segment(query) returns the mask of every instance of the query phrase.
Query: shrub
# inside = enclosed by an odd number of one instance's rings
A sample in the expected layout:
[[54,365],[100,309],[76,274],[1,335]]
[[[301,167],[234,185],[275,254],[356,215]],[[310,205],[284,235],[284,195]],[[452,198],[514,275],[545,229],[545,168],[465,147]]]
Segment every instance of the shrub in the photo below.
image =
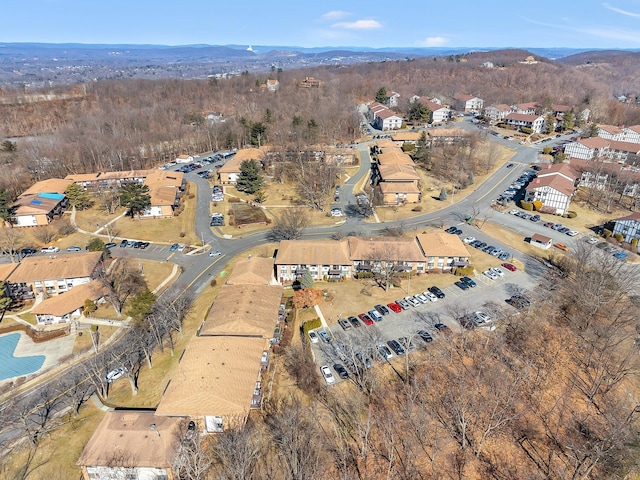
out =
[[228,202],[231,203],[237,203],[241,202],[241,199],[237,197],[230,196],[228,199]]
[[181,237],[179,238],[184,238],[186,236],[186,232],[185,231],[181,231],[179,235]]
[[322,325],[320,318],[314,318],[316,319],[305,322],[304,323],[302,327],[303,333],[304,333],[306,338],[308,338],[308,332],[311,330],[317,329],[323,326]]
[[638,243],[638,238],[635,237],[631,239],[631,241],[630,246],[632,251],[635,252],[637,251]]
[[456,268],[452,270],[452,273],[457,276],[467,276],[472,275],[474,271],[474,266],[470,265],[466,267],[456,267]]
[[420,212],[424,209],[423,208],[421,205],[417,205],[412,208],[412,211],[416,212]]
[[543,206],[542,202],[538,200],[537,200],[533,202],[533,208],[537,211],[539,211]]
[[520,129],[522,133],[529,134],[533,133],[533,130],[531,128],[522,126]]
[[217,281],[214,277],[212,280],[211,278],[210,285],[211,287],[215,287],[217,285]]
[[603,229],[603,235],[605,238],[609,238],[612,234],[613,232],[611,230],[607,229]]
[[624,240],[624,236],[620,233],[619,232],[614,234],[614,238],[619,242],[622,242]]
[[530,202],[526,202],[522,200],[521,199],[520,204],[521,208],[528,211],[533,211],[533,204]]
[[567,213],[567,217],[570,218],[575,218],[577,217],[577,213],[573,211],[568,211]]
[[67,236],[72,234],[76,231],[74,226],[73,226],[68,218],[61,218],[57,223],[57,229],[59,234],[63,236]]

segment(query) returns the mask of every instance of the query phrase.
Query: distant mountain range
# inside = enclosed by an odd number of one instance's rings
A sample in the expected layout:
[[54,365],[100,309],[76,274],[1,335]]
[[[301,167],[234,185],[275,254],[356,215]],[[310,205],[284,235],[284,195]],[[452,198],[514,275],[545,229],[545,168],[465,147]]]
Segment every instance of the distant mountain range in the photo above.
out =
[[435,57],[484,52],[489,58],[492,52],[516,50],[553,60],[557,60],[569,57],[577,62],[587,62],[590,58],[599,59],[638,52],[640,49],[614,51],[568,48],[540,48],[518,49],[461,47],[400,48],[332,47],[307,48],[294,46],[270,45],[192,45],[174,46],[160,45],[98,44],[0,43],[0,84],[12,84],[36,86],[66,83],[76,83],[108,78],[205,78],[213,75],[232,74],[247,71],[254,73],[266,72],[274,67],[290,69],[328,65],[345,65],[358,63],[401,60],[420,57]]

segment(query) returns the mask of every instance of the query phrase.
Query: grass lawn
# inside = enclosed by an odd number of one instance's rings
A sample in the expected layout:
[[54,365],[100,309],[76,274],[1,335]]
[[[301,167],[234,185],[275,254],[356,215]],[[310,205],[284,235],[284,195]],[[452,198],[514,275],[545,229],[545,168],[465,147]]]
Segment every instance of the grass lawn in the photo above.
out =
[[[505,243],[511,247],[536,258],[548,259],[555,255],[561,255],[565,253],[553,247],[547,250],[536,247],[524,241],[523,235],[497,225],[488,221],[483,226],[482,231],[494,238],[499,238],[501,242]],[[554,242],[570,238],[553,230],[549,229],[549,236],[554,239]]]
[[[114,214],[107,214],[106,210],[96,202],[90,209],[79,211],[81,210],[76,211],[76,224],[82,229],[93,233],[96,229],[114,219],[120,215],[125,211],[125,207],[119,207]],[[106,233],[106,230],[100,233]],[[117,231],[115,234],[118,235]]]
[[115,222],[115,229],[120,237],[138,240],[143,240],[169,244],[179,241],[183,243],[198,245],[201,242],[196,235],[194,230],[197,198],[197,187],[194,183],[188,182],[189,193],[184,195],[184,209],[180,215],[169,218],[143,218],[141,219],[128,217],[128,216],[121,218]]
[[243,227],[248,225],[262,223],[266,224],[267,218],[262,208],[257,207],[244,203],[232,203],[229,209],[233,212],[234,226]]
[[[75,465],[89,439],[103,418],[105,413],[94,406],[92,402],[88,402],[81,410],[77,417],[63,416],[64,423],[48,436],[42,439],[38,445],[31,466],[35,467],[28,477],[31,480],[70,479],[80,478],[80,468]],[[6,469],[7,478],[19,478],[16,474],[18,468],[26,461],[28,451],[24,450],[13,452],[8,458]]]

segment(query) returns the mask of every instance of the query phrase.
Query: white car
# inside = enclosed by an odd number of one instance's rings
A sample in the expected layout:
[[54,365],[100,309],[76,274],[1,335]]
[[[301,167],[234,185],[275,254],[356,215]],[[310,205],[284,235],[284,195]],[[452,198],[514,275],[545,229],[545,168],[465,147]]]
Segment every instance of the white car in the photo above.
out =
[[49,246],[41,249],[41,252],[44,253],[57,253],[61,250],[58,247],[54,246]]
[[593,245],[597,243],[598,243],[599,240],[595,237],[590,237],[587,241],[587,243]]
[[432,302],[436,302],[438,301],[438,297],[436,295],[429,291],[422,292],[424,293],[422,294]]
[[470,236],[463,238],[463,242],[466,244],[468,244],[476,240],[475,237],[471,236]]
[[119,379],[127,373],[127,371],[128,371],[126,367],[119,367],[107,373],[105,376],[107,383],[111,383]]
[[185,244],[179,244],[177,250],[177,251],[182,252],[185,250],[186,246]]
[[485,270],[483,273],[484,275],[493,280],[496,280],[498,277],[498,275],[491,270]]
[[429,302],[429,298],[422,294],[416,294],[414,297],[424,304]]
[[517,215],[520,211],[516,209],[514,209],[509,212],[512,215]]
[[331,212],[331,216],[334,217],[341,217],[343,216],[343,212],[339,209],[332,209]]
[[504,277],[505,274],[504,273],[500,268],[496,267],[491,267],[489,270],[499,277]]
[[217,251],[211,251],[209,252],[209,256],[212,257],[221,256],[223,252],[215,250]]
[[572,237],[578,235],[579,232],[574,230],[571,230],[565,234]]
[[415,307],[421,305],[421,302],[412,296],[407,296],[403,299],[407,302],[412,306]]
[[311,343],[318,343],[319,341],[319,337],[315,331],[311,330],[308,333]]
[[332,373],[330,367],[326,365],[324,365],[320,367],[321,372],[326,383],[329,385],[335,384],[335,378]]

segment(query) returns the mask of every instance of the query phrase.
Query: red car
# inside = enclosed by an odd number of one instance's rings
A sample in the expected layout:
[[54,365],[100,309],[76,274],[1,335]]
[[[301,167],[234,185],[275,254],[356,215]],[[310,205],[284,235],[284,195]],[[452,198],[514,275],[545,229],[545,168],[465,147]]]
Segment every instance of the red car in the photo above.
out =
[[396,303],[394,302],[392,302],[388,304],[388,306],[392,311],[396,313],[400,313],[402,311],[402,307]]
[[510,263],[502,263],[501,266],[510,271],[515,272],[517,269],[518,268],[514,265]]
[[359,314],[358,317],[361,321],[367,325],[373,325],[374,323],[374,322],[368,315],[363,313],[364,314]]

